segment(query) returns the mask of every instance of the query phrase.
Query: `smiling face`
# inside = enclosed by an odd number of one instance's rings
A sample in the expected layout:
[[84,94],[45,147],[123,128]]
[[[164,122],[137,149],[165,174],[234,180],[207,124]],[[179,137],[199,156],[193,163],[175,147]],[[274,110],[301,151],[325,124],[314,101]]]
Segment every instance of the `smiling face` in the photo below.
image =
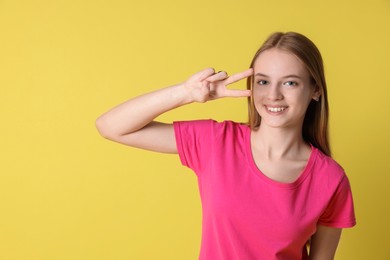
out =
[[301,130],[306,112],[308,106],[312,100],[319,97],[319,92],[315,91],[315,87],[311,81],[309,73],[304,64],[294,55],[276,48],[272,48],[261,53],[257,58],[254,63],[253,101],[257,111],[261,117],[261,126],[267,125],[271,127],[284,128],[299,127]]

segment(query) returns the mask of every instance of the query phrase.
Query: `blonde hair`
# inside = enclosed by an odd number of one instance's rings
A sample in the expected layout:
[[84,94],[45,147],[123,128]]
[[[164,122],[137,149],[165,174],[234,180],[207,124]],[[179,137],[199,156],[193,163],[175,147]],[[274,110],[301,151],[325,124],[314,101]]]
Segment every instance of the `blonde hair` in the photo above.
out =
[[[295,32],[289,32],[285,33],[277,32],[270,35],[258,50],[254,56],[250,65],[252,69],[258,56],[265,51],[274,48],[289,52],[299,58],[305,65],[311,77],[311,81],[320,94],[319,101],[311,101],[307,109],[304,120],[302,130],[302,135],[305,140],[320,150],[326,155],[331,156],[328,133],[328,124],[329,112],[327,96],[327,90],[323,63],[321,55],[318,49],[312,41],[303,35]],[[253,97],[248,98],[249,124],[252,129],[256,129],[261,124],[261,118],[254,105]],[[247,89],[252,90],[254,78],[252,76],[247,79]]]

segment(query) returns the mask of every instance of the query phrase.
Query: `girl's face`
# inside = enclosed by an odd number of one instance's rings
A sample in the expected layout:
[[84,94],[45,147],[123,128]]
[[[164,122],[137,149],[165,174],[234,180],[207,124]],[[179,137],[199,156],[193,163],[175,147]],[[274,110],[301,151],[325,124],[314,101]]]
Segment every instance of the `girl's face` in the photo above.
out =
[[284,51],[275,48],[262,52],[254,62],[254,76],[253,93],[254,103],[257,111],[261,117],[261,125],[265,124],[270,127],[279,128],[289,128],[302,127],[307,108],[312,99],[319,97],[319,93],[311,82],[309,73],[304,64],[294,55]]

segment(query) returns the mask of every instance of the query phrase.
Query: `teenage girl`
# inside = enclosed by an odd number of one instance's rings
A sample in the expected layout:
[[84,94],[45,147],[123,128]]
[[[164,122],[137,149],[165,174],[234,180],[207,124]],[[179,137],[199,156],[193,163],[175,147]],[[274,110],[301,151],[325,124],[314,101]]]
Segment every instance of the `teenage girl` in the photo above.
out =
[[[182,164],[192,169],[197,176],[202,205],[202,240],[199,259],[211,260],[282,259],[333,259],[338,245],[342,229],[354,226],[355,220],[352,196],[348,179],[342,167],[332,159],[328,138],[328,105],[326,84],[322,59],[319,51],[312,41],[299,33],[273,33],[257,51],[248,70],[230,76],[225,72],[216,72],[211,67],[198,72],[182,83],[137,97],[115,107],[98,118],[96,124],[101,136],[126,145],[164,153],[178,153]],[[184,121],[165,124],[153,120],[162,113],[193,102],[206,102],[225,97],[247,97],[249,106],[249,121],[246,125],[230,121],[218,122],[211,120]],[[226,87],[247,77],[247,90],[233,90]]]

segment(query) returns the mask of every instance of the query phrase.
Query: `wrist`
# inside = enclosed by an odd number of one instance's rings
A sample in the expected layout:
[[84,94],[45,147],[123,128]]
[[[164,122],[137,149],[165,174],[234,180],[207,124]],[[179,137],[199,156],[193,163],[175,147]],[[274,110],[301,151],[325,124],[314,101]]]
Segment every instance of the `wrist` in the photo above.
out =
[[173,97],[177,100],[178,100],[179,105],[183,105],[191,103],[195,102],[194,101],[192,94],[189,88],[188,89],[184,83],[180,83],[178,84],[173,86],[172,93]]

